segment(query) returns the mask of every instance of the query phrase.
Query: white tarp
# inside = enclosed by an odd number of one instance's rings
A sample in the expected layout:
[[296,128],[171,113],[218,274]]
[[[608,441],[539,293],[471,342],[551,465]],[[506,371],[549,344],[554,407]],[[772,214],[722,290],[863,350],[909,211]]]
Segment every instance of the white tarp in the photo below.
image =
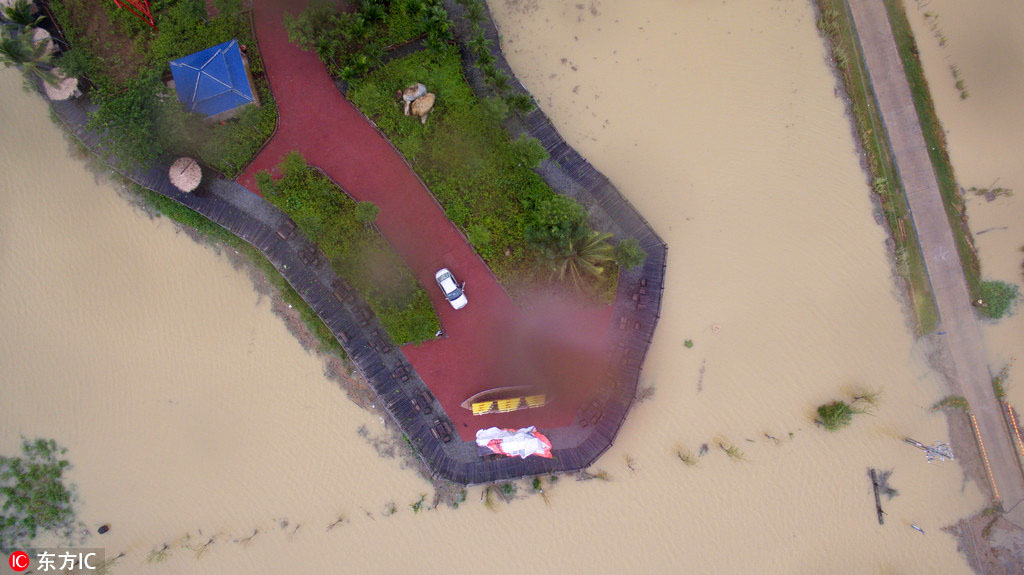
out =
[[516,430],[510,429],[502,429],[495,427],[478,430],[476,434],[476,442],[478,446],[485,447],[498,454],[523,458],[533,455],[550,458],[551,443],[544,435],[536,431],[534,426]]

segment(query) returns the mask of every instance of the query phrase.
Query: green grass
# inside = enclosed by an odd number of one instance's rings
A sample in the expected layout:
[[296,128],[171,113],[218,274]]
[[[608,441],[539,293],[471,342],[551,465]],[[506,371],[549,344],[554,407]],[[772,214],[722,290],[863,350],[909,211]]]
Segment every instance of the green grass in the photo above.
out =
[[972,299],[979,299],[981,291],[980,265],[967,224],[965,204],[959,190],[947,151],[943,128],[937,116],[909,22],[906,16],[902,0],[884,0],[898,49],[902,60],[930,157],[938,182],[946,211],[956,242],[959,255]]
[[964,411],[969,411],[969,402],[962,396],[952,395],[944,398],[937,402],[933,407],[934,410],[938,410],[947,407]]
[[261,191],[267,200],[289,215],[308,238],[319,246],[338,275],[350,281],[374,311],[396,344],[425,341],[434,337],[440,325],[428,295],[385,239],[371,227],[361,222],[357,216],[358,204],[321,173],[309,167],[297,152],[291,152],[281,165],[282,179],[274,181],[263,171],[256,177]]
[[[478,99],[465,78],[457,50],[449,49],[444,51],[426,50],[387,63],[351,85],[347,97],[384,132],[429,187],[449,218],[472,239],[473,246],[504,285],[510,289],[523,279],[548,279],[538,266],[540,254],[528,245],[525,232],[537,207],[555,194],[533,169],[546,155],[533,139],[511,140],[501,123],[509,109],[501,99]],[[404,116],[401,107],[394,97],[395,91],[419,81],[438,96],[435,108],[425,125],[413,118]],[[614,297],[618,273],[617,265],[610,264],[601,276],[588,285],[587,291],[599,299],[609,301]]]
[[247,257],[264,275],[268,281],[280,294],[283,300],[299,313],[300,317],[318,340],[321,351],[346,358],[345,352],[330,330],[273,265],[261,252],[240,238],[196,212],[163,196],[135,185],[134,190],[141,195],[146,202],[162,214],[172,220],[192,228],[208,239],[236,250]]
[[[915,234],[906,197],[901,187],[866,71],[844,0],[816,0],[822,16],[819,21],[819,30],[828,39],[846,91],[850,99],[854,126],[866,158],[874,190],[879,196],[886,220],[895,244],[896,271],[906,280],[919,334],[929,333],[937,327],[939,318],[920,247]],[[904,224],[901,233],[900,221]]]

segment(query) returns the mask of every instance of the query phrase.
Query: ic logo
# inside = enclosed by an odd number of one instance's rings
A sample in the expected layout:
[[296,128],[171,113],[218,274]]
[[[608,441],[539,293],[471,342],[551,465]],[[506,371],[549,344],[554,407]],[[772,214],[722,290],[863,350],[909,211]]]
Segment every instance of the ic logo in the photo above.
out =
[[14,551],[9,557],[9,565],[14,571],[21,572],[26,570],[29,566],[31,561],[29,555],[22,551]]

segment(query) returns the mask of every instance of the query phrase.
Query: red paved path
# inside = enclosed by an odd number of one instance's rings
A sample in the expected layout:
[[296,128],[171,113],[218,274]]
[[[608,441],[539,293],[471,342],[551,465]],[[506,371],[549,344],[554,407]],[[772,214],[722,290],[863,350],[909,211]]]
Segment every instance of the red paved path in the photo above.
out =
[[[255,172],[273,169],[289,151],[299,150],[310,164],[319,167],[357,199],[372,201],[380,207],[378,226],[429,293],[448,337],[403,349],[410,362],[438,398],[465,440],[472,440],[477,429],[491,426],[512,427],[535,424],[542,429],[570,424],[578,406],[565,400],[553,406],[511,414],[474,417],[458,405],[471,394],[493,387],[525,382],[501,381],[509,377],[509,364],[504,356],[509,325],[516,322],[517,310],[506,293],[400,156],[378,132],[338,91],[316,54],[304,51],[289,42],[282,18],[286,7],[294,15],[306,5],[307,1],[256,0],[254,8],[255,31],[280,114],[278,132],[237,181],[255,192]],[[454,311],[434,284],[433,273],[447,266],[466,287],[469,304],[464,310]],[[610,307],[592,311],[576,325],[579,331],[605,333],[610,315]]]

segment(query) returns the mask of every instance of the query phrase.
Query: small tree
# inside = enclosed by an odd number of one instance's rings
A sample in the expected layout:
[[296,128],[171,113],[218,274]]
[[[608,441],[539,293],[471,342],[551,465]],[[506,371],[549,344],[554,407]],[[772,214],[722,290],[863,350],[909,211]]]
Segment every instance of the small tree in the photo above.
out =
[[1020,289],[1015,285],[1000,281],[986,281],[981,283],[981,298],[983,304],[981,308],[986,315],[994,319],[999,319],[1009,312],[1018,295]]
[[507,95],[505,99],[510,109],[520,114],[527,114],[535,109],[535,104],[532,98],[527,93],[514,92]]
[[860,412],[843,401],[836,401],[822,405],[817,408],[817,412],[819,417],[818,422],[828,431],[836,431],[850,424],[853,414]]
[[525,236],[527,241],[534,249],[543,253],[557,254],[563,253],[565,247],[571,239],[583,237],[589,234],[586,212],[581,205],[572,199],[561,195],[554,195],[539,203],[526,230]]
[[0,19],[23,27],[37,27],[46,17],[42,15],[37,16],[33,14],[34,8],[32,4],[29,0],[16,0],[8,6],[4,6],[0,12]]
[[24,28],[19,34],[6,29],[1,29],[0,34],[0,61],[5,67],[16,66],[23,72],[26,90],[31,87],[32,75],[37,77],[53,86],[57,86],[59,80],[56,75],[52,72],[51,55],[47,50],[47,42],[33,43],[31,35]]
[[636,238],[626,238],[618,243],[615,247],[614,252],[615,260],[622,269],[630,269],[638,266],[642,264],[646,258],[646,252],[640,248]]
[[603,266],[614,259],[612,247],[607,241],[611,234],[593,231],[581,238],[570,238],[564,252],[555,256],[552,260],[552,271],[561,280],[565,280],[568,275],[578,289],[582,287],[582,280],[586,277],[593,277],[600,276],[604,270]]
[[510,150],[518,165],[522,165],[532,169],[536,168],[541,162],[549,157],[547,152],[538,139],[522,135],[516,140],[512,142]]
[[355,214],[356,219],[367,226],[374,223],[379,213],[379,207],[371,201],[362,201],[357,204]]

